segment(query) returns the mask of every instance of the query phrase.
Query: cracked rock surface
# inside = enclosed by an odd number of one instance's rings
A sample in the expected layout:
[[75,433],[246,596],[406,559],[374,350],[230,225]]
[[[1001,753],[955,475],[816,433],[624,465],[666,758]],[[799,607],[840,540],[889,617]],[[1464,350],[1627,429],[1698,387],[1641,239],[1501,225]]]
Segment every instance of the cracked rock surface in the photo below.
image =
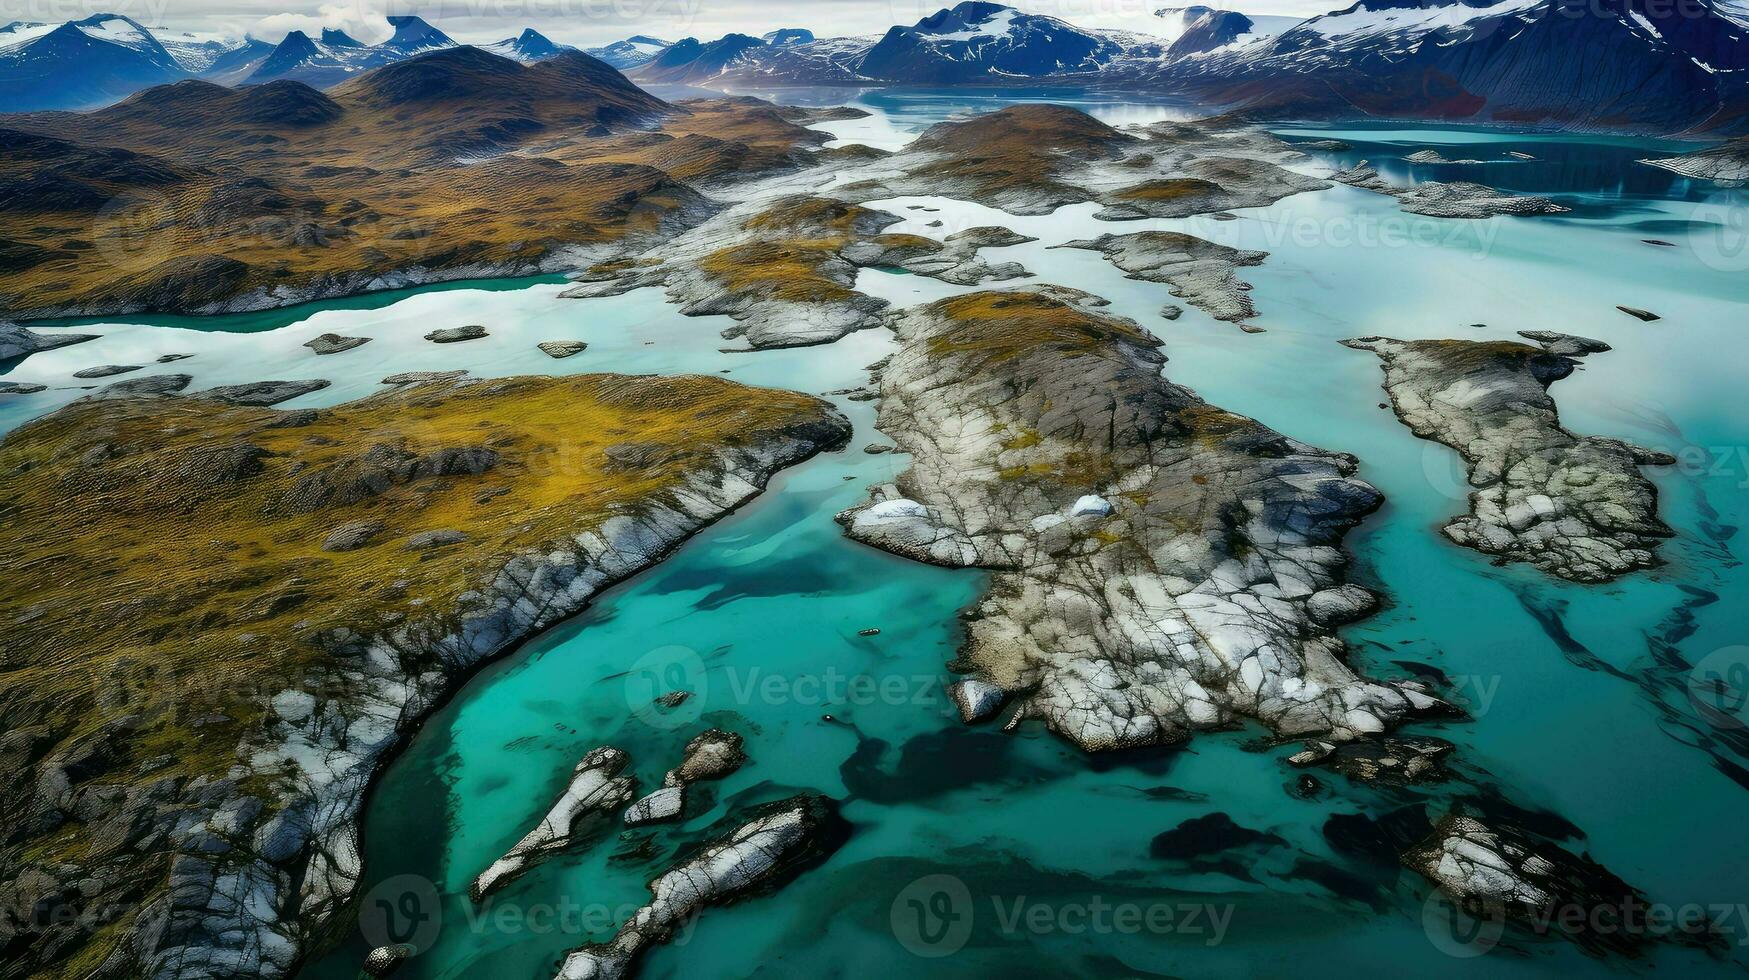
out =
[[627,804],[635,794],[635,779],[618,775],[630,761],[626,753],[614,747],[600,747],[589,752],[576,766],[567,787],[540,821],[521,840],[477,877],[470,888],[470,897],[478,903],[493,891],[526,872],[553,854],[573,846],[586,821],[592,817],[604,817]]
[[1464,910],[1481,921],[1471,930],[1509,922],[1544,933],[1554,930],[1595,954],[1636,955],[1645,944],[1664,938],[1691,945],[1707,944],[1708,923],[1681,923],[1666,932],[1626,926],[1624,916],[1648,909],[1648,898],[1585,855],[1579,856],[1501,821],[1459,810],[1441,819],[1430,836],[1403,856],[1403,863],[1436,884]]
[[686,788],[696,782],[720,779],[738,770],[747,760],[741,735],[710,728],[687,742],[681,763],[666,773],[661,788],[635,802],[625,814],[625,824],[632,826],[676,819],[684,813]]
[[[1032,718],[1087,750],[1170,743],[1250,717],[1282,735],[1318,735],[1339,741],[1381,733],[1409,716],[1446,708],[1416,684],[1369,681],[1346,666],[1342,641],[1310,613],[1313,597],[1345,586],[1342,536],[1380,503],[1378,492],[1354,477],[1355,460],[1291,440],[1249,419],[1216,408],[1160,376],[1159,342],[1135,323],[1098,313],[1093,304],[1055,290],[975,293],[908,310],[894,321],[900,349],[881,371],[879,425],[914,462],[894,487],[876,488],[871,503],[839,515],[851,537],[921,561],[994,569],[988,594],[972,613],[962,660],[973,677],[1006,693],[1013,707],[1008,727]],[[981,689],[964,706],[982,712],[994,699]],[[1077,506],[1091,494],[1110,507]]]
[[1549,385],[1570,375],[1583,357],[1609,348],[1600,342],[1557,333],[1530,331],[1522,335],[1537,344],[1448,340],[1402,341],[1376,337],[1345,341],[1347,346],[1376,353],[1383,363],[1386,388],[1397,416],[1421,438],[1437,441],[1459,452],[1469,466],[1470,513],[1446,524],[1445,534],[1454,541],[1504,561],[1525,561],[1552,575],[1579,582],[1607,582],[1624,573],[1661,564],[1657,547],[1674,532],[1657,517],[1657,492],[1640,467],[1673,463],[1673,458],[1614,439],[1576,436],[1562,428]]
[[589,945],[568,954],[556,975],[557,980],[615,980],[630,974],[637,958],[650,947],[669,941],[682,922],[704,909],[777,887],[823,860],[842,843],[846,831],[831,799],[806,794],[769,805],[650,883],[651,901],[636,911],[607,943]]

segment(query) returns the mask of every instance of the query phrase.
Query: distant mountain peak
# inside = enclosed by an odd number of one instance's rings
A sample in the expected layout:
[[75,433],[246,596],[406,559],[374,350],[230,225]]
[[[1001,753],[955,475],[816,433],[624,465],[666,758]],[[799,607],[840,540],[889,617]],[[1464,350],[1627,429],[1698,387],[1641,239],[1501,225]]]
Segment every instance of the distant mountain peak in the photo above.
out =
[[782,46],[811,43],[816,40],[815,36],[811,31],[804,29],[779,29],[762,35],[762,40],[772,46]]
[[326,47],[357,48],[365,46],[343,30],[332,28],[324,28],[321,33],[321,43]]
[[455,47],[457,43],[417,15],[404,15],[386,17],[394,31],[393,35],[378,47],[406,52],[425,49]]

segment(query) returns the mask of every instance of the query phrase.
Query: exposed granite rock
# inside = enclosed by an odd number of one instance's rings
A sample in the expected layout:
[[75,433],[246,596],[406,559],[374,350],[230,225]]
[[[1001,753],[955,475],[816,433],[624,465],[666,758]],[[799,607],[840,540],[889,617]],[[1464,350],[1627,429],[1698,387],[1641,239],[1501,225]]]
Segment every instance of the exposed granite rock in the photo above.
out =
[[350,551],[364,546],[374,537],[386,529],[386,524],[381,520],[367,518],[346,523],[336,528],[325,538],[321,547],[325,551]]
[[1437,441],[1458,451],[1470,466],[1470,515],[1452,520],[1444,531],[1454,541],[1505,561],[1526,561],[1551,574],[1581,582],[1605,582],[1632,570],[1660,565],[1656,547],[1673,532],[1657,516],[1657,490],[1640,472],[1640,466],[1672,464],[1673,458],[1612,439],[1574,436],[1561,427],[1549,385],[1571,374],[1581,357],[1606,347],[1589,339],[1539,332],[1525,335],[1542,346],[1508,342],[1458,341],[1400,341],[1375,337],[1343,342],[1349,347],[1376,352],[1384,364],[1385,383],[1396,414],[1421,438]]
[[0,321],[0,362],[11,361],[24,358],[32,354],[98,339],[98,335],[73,334],[60,332],[40,333],[11,322]]
[[466,541],[468,537],[466,533],[451,529],[441,529],[416,533],[408,537],[403,546],[404,551],[426,551]]
[[1690,178],[1722,182],[1749,182],[1749,138],[1739,138],[1718,146],[1674,157],[1643,159],[1641,163],[1671,171]]
[[456,370],[404,372],[390,375],[382,379],[382,384],[391,385],[414,385],[432,382],[445,382],[459,380],[470,373],[465,368]]
[[291,381],[263,381],[245,384],[215,387],[194,393],[191,397],[210,399],[241,406],[267,407],[329,387],[331,382],[321,379],[308,379]]
[[1663,319],[1660,315],[1643,309],[1627,306],[1618,305],[1617,309],[1622,312],[1631,316],[1643,322],[1653,322]]
[[587,343],[580,341],[548,341],[537,344],[537,348],[554,359],[562,359],[570,357],[582,352],[588,347]]
[[136,371],[142,369],[143,365],[115,365],[111,364],[93,367],[74,372],[72,377],[80,379],[98,379]]
[[1007,700],[1007,693],[997,686],[975,678],[968,678],[953,683],[948,690],[962,720],[969,724],[985,720],[995,715]]
[[1342,626],[1370,616],[1377,609],[1378,599],[1371,591],[1352,584],[1346,584],[1330,589],[1325,589],[1314,593],[1307,599],[1307,613],[1315,622],[1328,627]]
[[688,742],[681,764],[667,773],[663,781],[664,787],[685,786],[698,781],[719,779],[733,772],[746,762],[747,758],[742,748],[742,736],[711,728]]
[[625,812],[624,821],[627,826],[635,826],[678,819],[682,815],[684,807],[684,788],[677,786],[669,787],[665,786],[635,801]]
[[600,747],[589,751],[575,767],[568,786],[538,824],[504,855],[478,876],[470,887],[470,896],[476,903],[555,853],[573,846],[586,828],[583,823],[590,818],[602,818],[629,803],[635,794],[635,779],[618,775],[630,760],[624,752],[613,747]]
[[1152,231],[1121,235],[1107,234],[1097,239],[1069,242],[1057,247],[1087,249],[1100,252],[1130,278],[1169,284],[1172,293],[1216,319],[1234,323],[1257,315],[1248,293],[1251,287],[1236,276],[1236,268],[1261,265],[1268,253],[1235,249],[1181,233]]
[[1443,760],[1455,750],[1452,744],[1436,738],[1392,736],[1338,744],[1322,741],[1308,742],[1305,748],[1288,759],[1290,764],[1301,767],[1317,765],[1332,769],[1358,781],[1370,783],[1406,784],[1441,781],[1447,776]]
[[0,381],[0,395],[15,395],[32,394],[46,390],[46,386],[41,384],[26,382]]
[[[974,679],[1004,690],[1016,705],[1009,727],[1033,718],[1087,750],[1175,742],[1248,716],[1284,735],[1321,734],[1340,741],[1382,731],[1413,714],[1450,710],[1420,689],[1360,678],[1343,663],[1343,642],[1308,613],[1310,596],[1341,585],[1343,534],[1380,504],[1376,491],[1352,477],[1356,461],[1290,440],[1249,419],[1221,411],[1161,377],[1158,341],[1135,324],[1033,291],[973,294],[908,310],[894,321],[900,349],[881,371],[880,426],[914,461],[895,488],[876,488],[874,503],[839,515],[852,537],[924,561],[993,569],[989,593],[973,613],[961,661]],[[1075,512],[1076,503],[1094,494],[1112,507]]]
[[651,946],[669,941],[679,924],[706,908],[774,889],[826,859],[849,833],[832,800],[820,796],[804,795],[760,808],[742,825],[705,845],[694,855],[651,882],[652,900],[632,915],[609,942],[586,946],[568,954],[556,975],[556,980],[614,980],[629,975],[637,958]]
[[1623,917],[1645,912],[1649,905],[1647,897],[1586,856],[1578,856],[1516,827],[1458,810],[1441,819],[1430,836],[1402,857],[1404,864],[1432,881],[1466,912],[1487,923],[1513,923],[1543,935],[1555,931],[1597,955],[1614,954],[1633,956],[1652,942],[1667,939],[1698,945],[1706,944],[1711,923],[1704,915],[1699,923],[1679,922],[1666,931],[1634,927]]
[[1502,215],[1530,216],[1563,213],[1571,210],[1544,197],[1510,195],[1484,185],[1468,182],[1443,183],[1429,180],[1406,188],[1391,184],[1366,162],[1362,162],[1354,168],[1332,175],[1335,181],[1397,198],[1405,212],[1427,216],[1462,219],[1479,219]]
[[1037,241],[1033,237],[1022,235],[1005,228],[990,226],[979,226],[949,235],[939,242],[918,236],[887,236],[854,243],[841,253],[848,260],[862,267],[894,267],[956,285],[975,285],[988,281],[1000,281],[1026,277],[1028,271],[1017,262],[987,263],[977,255],[981,248],[1006,247]]
[[1484,161],[1472,159],[1462,159],[1454,160],[1446,158],[1439,151],[1429,149],[1413,152],[1404,158],[1407,162],[1414,164],[1441,165],[1481,165]]
[[362,966],[363,972],[374,978],[385,978],[396,972],[405,961],[416,953],[416,949],[410,945],[402,943],[378,947],[370,951]]
[[166,374],[149,376],[112,383],[85,397],[79,401],[96,401],[173,395],[182,391],[192,382],[192,376],[184,374]]
[[484,338],[489,335],[484,327],[479,325],[466,325],[457,327],[437,329],[425,335],[425,339],[434,343],[445,344]]
[[629,826],[678,818],[683,813],[685,788],[696,782],[720,779],[736,770],[748,760],[742,748],[742,736],[715,729],[710,729],[693,738],[686,746],[682,762],[665,775],[661,789],[637,801],[626,813],[625,821]]
[[367,337],[352,337],[331,333],[325,333],[307,342],[303,345],[319,355],[328,355],[344,352],[358,347],[370,342],[371,338]]

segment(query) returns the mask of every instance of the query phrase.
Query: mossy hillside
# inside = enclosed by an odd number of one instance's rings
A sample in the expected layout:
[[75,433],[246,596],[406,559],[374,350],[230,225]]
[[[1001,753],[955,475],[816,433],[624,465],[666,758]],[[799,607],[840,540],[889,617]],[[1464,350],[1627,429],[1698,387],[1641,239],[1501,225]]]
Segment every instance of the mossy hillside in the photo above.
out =
[[711,252],[699,260],[699,269],[718,280],[731,293],[754,295],[762,299],[801,303],[843,302],[856,295],[844,278],[840,251],[863,234],[871,234],[894,220],[890,216],[832,198],[797,196],[782,199],[741,223],[751,239]]
[[1128,187],[1115,192],[1114,196],[1120,199],[1156,202],[1174,202],[1195,198],[1205,198],[1225,194],[1225,189],[1216,183],[1198,178],[1168,178],[1150,181]]
[[986,195],[1039,192],[1073,196],[1078,190],[1058,181],[1055,176],[1067,165],[1082,161],[1115,159],[1134,139],[1080,111],[1059,106],[1033,104],[1013,106],[966,121],[943,123],[930,128],[911,145],[913,150],[932,151],[935,155],[927,166],[910,172],[913,178],[948,180],[970,184],[973,192]]
[[999,362],[1041,350],[1057,352],[1073,357],[1087,355],[1116,356],[1118,352],[1109,342],[1120,341],[1148,348],[1160,346],[1158,340],[1127,321],[1088,312],[1039,294],[1030,292],[982,291],[939,301],[931,309],[953,324],[952,330],[929,338],[928,353],[932,358],[974,353],[987,362]]
[[[667,112],[661,132],[606,130],[563,99],[545,98],[517,106],[538,126],[511,125],[490,98],[469,106],[384,107],[338,92],[329,117],[314,123],[237,117],[218,111],[183,114],[174,128],[158,113],[125,104],[96,114],[30,117],[43,152],[0,160],[0,178],[23,181],[35,190],[0,206],[0,238],[19,243],[18,260],[0,268],[0,306],[25,315],[75,304],[99,308],[184,311],[264,289],[363,288],[377,274],[469,266],[530,267],[564,245],[615,241],[708,214],[712,207],[687,182],[719,179],[781,166],[820,136],[777,117],[770,106],[731,100]],[[422,145],[442,148],[428,156],[412,151]]]
[[[16,432],[0,445],[0,491],[7,529],[0,555],[10,571],[0,587],[0,616],[12,641],[0,654],[0,728],[48,730],[51,745],[65,746],[124,714],[141,716],[110,769],[121,774],[162,755],[171,759],[152,774],[220,777],[259,721],[263,698],[320,674],[330,655],[321,637],[342,627],[366,635],[408,619],[444,619],[463,592],[486,585],[506,561],[665,499],[701,461],[725,447],[750,446],[827,418],[824,404],[802,395],[746,387],[714,378],[633,378],[593,375],[561,379],[527,378],[391,392],[311,414],[244,408],[187,398],[78,403]],[[357,521],[379,521],[383,528],[355,551],[323,550],[333,529]],[[370,459],[421,460],[409,477],[384,479]],[[410,550],[409,537],[430,531],[460,531],[463,541]],[[630,460],[607,455],[622,443],[637,447]]]

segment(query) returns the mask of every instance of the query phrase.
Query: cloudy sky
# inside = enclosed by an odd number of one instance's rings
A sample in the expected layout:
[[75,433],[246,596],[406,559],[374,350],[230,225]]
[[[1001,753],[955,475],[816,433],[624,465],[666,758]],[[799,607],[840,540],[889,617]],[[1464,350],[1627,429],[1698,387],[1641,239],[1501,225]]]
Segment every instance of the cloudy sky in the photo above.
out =
[[[892,24],[909,24],[947,4],[942,0],[533,0],[179,0],[0,0],[0,20],[63,21],[99,12],[120,12],[149,25],[237,34],[246,33],[277,42],[288,30],[340,27],[369,42],[388,36],[387,15],[418,14],[462,42],[494,41],[530,26],[560,42],[588,45],[616,40],[632,33],[649,33],[672,40],[685,36],[713,38],[732,31],[757,34],[781,27],[804,27],[821,36],[883,33]],[[1155,8],[1184,4],[1188,0],[1009,0],[1026,11],[1053,15],[1083,26],[1147,31]],[[1348,0],[1259,0],[1232,5],[1249,13],[1310,15],[1348,4]]]

